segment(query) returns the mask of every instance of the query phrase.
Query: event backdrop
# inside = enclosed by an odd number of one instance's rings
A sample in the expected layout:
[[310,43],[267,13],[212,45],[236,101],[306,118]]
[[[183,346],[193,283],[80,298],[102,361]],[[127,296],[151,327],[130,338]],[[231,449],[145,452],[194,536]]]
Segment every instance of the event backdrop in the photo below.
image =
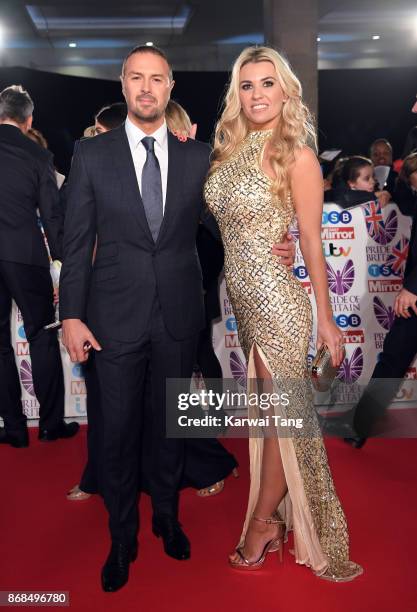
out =
[[[370,202],[362,206],[349,210],[343,210],[333,204],[325,204],[322,225],[323,250],[326,260],[331,301],[336,322],[343,332],[346,345],[346,356],[337,375],[343,382],[367,384],[383,344],[384,338],[394,319],[393,305],[396,293],[401,289],[410,232],[410,219],[402,215],[394,203],[381,210],[377,202]],[[239,344],[236,321],[222,280],[220,287],[222,319],[214,325],[213,339],[216,352],[221,362],[224,378],[240,378],[245,372],[246,364]],[[38,405],[34,392],[29,351],[20,314],[14,306],[12,322],[12,335],[22,387],[23,408],[28,417],[36,419],[38,415]],[[86,391],[82,366],[72,363],[61,345],[61,352],[64,365],[66,393],[66,416],[80,417],[85,415]],[[311,285],[298,245],[294,272],[308,293],[315,309]],[[396,399],[401,400],[411,400],[413,391],[404,384]],[[353,404],[357,399],[358,387],[353,386],[349,396],[342,398],[346,404]],[[408,373],[409,378],[416,379],[416,365],[412,364]],[[314,356],[314,329],[310,345],[309,360]],[[298,231],[295,223],[291,229],[294,239],[298,243]]]

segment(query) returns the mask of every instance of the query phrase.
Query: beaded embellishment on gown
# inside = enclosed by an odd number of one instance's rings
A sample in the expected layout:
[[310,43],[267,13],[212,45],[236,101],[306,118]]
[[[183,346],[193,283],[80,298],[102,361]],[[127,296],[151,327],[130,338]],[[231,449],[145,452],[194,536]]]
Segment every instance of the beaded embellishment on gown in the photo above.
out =
[[[261,160],[265,143],[273,131],[256,131],[249,134],[231,157],[219,166],[207,180],[205,187],[205,197],[209,208],[217,220],[221,232],[225,254],[224,270],[228,296],[231,301],[238,326],[239,340],[248,363],[248,382],[256,377],[254,358],[255,348],[272,379],[308,380],[307,356],[312,320],[310,301],[303,287],[293,274],[291,269],[281,263],[271,252],[272,245],[282,239],[295,216],[291,196],[284,203],[271,193],[271,179],[261,170]],[[302,416],[310,435],[278,436],[281,455],[288,491],[278,510],[285,520],[288,529],[294,529],[295,556],[297,563],[308,565],[318,576],[336,581],[348,581],[361,574],[363,569],[349,559],[349,540],[346,519],[335,490],[310,391],[303,391],[296,407],[288,410],[290,416]],[[263,444],[262,435],[250,435],[249,444],[251,468],[251,482],[247,513],[240,542],[243,546],[247,528],[259,495]]]

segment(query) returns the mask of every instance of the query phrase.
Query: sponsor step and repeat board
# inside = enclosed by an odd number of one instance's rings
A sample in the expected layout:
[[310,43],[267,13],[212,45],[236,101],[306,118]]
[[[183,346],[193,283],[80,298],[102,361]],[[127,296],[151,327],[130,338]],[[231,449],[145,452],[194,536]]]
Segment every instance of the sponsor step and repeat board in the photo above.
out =
[[[322,238],[329,283],[330,295],[335,321],[343,332],[346,346],[346,356],[338,372],[338,379],[349,384],[356,383],[350,397],[344,397],[344,403],[352,404],[357,401],[358,389],[367,383],[382,349],[383,341],[395,318],[393,307],[395,296],[401,288],[409,242],[411,219],[401,214],[394,203],[381,210],[379,203],[373,202],[345,211],[334,204],[325,204],[322,225]],[[233,378],[240,382],[246,376],[246,364],[238,339],[236,322],[223,280],[220,285],[220,294],[222,317],[214,326],[213,333],[214,346],[221,363],[224,378]],[[23,409],[29,419],[38,419],[38,403],[34,394],[30,356],[20,313],[14,304],[12,319],[12,338],[21,381]],[[65,350],[61,344],[66,394],[65,415],[75,417],[83,417],[86,413],[86,390],[82,365],[71,363]],[[298,232],[296,224],[291,229],[297,248],[294,273],[309,294],[315,312],[314,298],[311,283],[298,246]],[[413,390],[404,384],[397,397],[397,401],[413,399]],[[313,329],[309,353],[309,360],[313,359],[315,330]],[[416,379],[416,365],[412,364],[408,372],[408,378]]]
[[[411,226],[411,219],[401,214],[396,204],[390,204],[382,210],[378,202],[373,201],[346,211],[332,203],[324,204],[322,224],[322,241],[328,277],[330,298],[335,321],[344,334],[346,355],[336,376],[341,383],[336,394],[315,394],[316,405],[327,405],[335,402],[349,407],[356,403],[370,378],[382,348],[385,337],[395,318],[393,307],[396,295],[401,289],[408,249]],[[242,381],[246,374],[245,360],[239,344],[236,322],[223,280],[221,287],[222,320],[214,326],[214,346],[221,361],[224,377]],[[298,244],[299,233],[296,224],[290,229],[297,246],[294,273],[305,288],[311,300],[314,315],[316,310],[312,286]],[[403,383],[395,401],[411,401],[415,392],[414,385]],[[316,352],[314,339],[316,335],[315,315],[308,359],[310,364]],[[416,379],[416,364],[412,363],[407,373],[408,379]]]

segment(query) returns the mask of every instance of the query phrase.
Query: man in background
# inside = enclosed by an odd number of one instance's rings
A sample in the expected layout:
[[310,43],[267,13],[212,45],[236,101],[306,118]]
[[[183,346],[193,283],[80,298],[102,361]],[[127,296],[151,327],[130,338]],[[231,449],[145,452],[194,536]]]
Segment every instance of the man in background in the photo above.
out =
[[79,428],[77,423],[65,424],[64,419],[64,386],[62,366],[56,331],[48,331],[43,328],[54,321],[53,290],[48,253],[40,227],[37,212],[38,208],[53,259],[61,259],[62,217],[60,212],[58,191],[51,154],[26,136],[27,131],[31,128],[34,105],[28,93],[20,86],[11,86],[0,92],[0,344],[0,408],[5,427],[0,429],[0,442],[17,447],[28,447],[28,435],[25,416],[22,411],[20,382],[11,341],[10,322],[12,299],[17,303],[22,315],[31,358],[34,390],[39,403],[39,439],[46,441],[70,437],[76,434]]
[[372,143],[370,147],[370,156],[374,167],[383,166],[389,167],[389,172],[384,184],[376,184],[376,191],[387,191],[390,195],[390,200],[394,191],[397,178],[398,178],[398,173],[393,168],[393,153],[392,146],[389,141],[383,138],[379,138]]

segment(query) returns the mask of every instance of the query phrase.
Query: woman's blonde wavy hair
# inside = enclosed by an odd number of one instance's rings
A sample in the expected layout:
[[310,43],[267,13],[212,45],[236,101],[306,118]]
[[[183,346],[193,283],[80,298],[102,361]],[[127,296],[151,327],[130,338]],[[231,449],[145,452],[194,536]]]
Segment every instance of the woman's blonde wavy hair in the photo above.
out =
[[231,156],[250,131],[247,120],[242,110],[239,94],[240,69],[246,64],[267,61],[273,64],[280,84],[284,93],[288,99],[283,105],[281,117],[271,137],[274,148],[270,161],[275,174],[275,179],[272,186],[272,192],[282,201],[286,200],[290,191],[289,167],[295,160],[295,153],[307,144],[312,145],[316,149],[316,136],[311,114],[302,100],[302,88],[300,82],[285,59],[276,51],[272,48],[263,46],[245,48],[234,63],[228,88],[224,101],[224,108],[216,127],[210,174],[214,173],[221,164]]

